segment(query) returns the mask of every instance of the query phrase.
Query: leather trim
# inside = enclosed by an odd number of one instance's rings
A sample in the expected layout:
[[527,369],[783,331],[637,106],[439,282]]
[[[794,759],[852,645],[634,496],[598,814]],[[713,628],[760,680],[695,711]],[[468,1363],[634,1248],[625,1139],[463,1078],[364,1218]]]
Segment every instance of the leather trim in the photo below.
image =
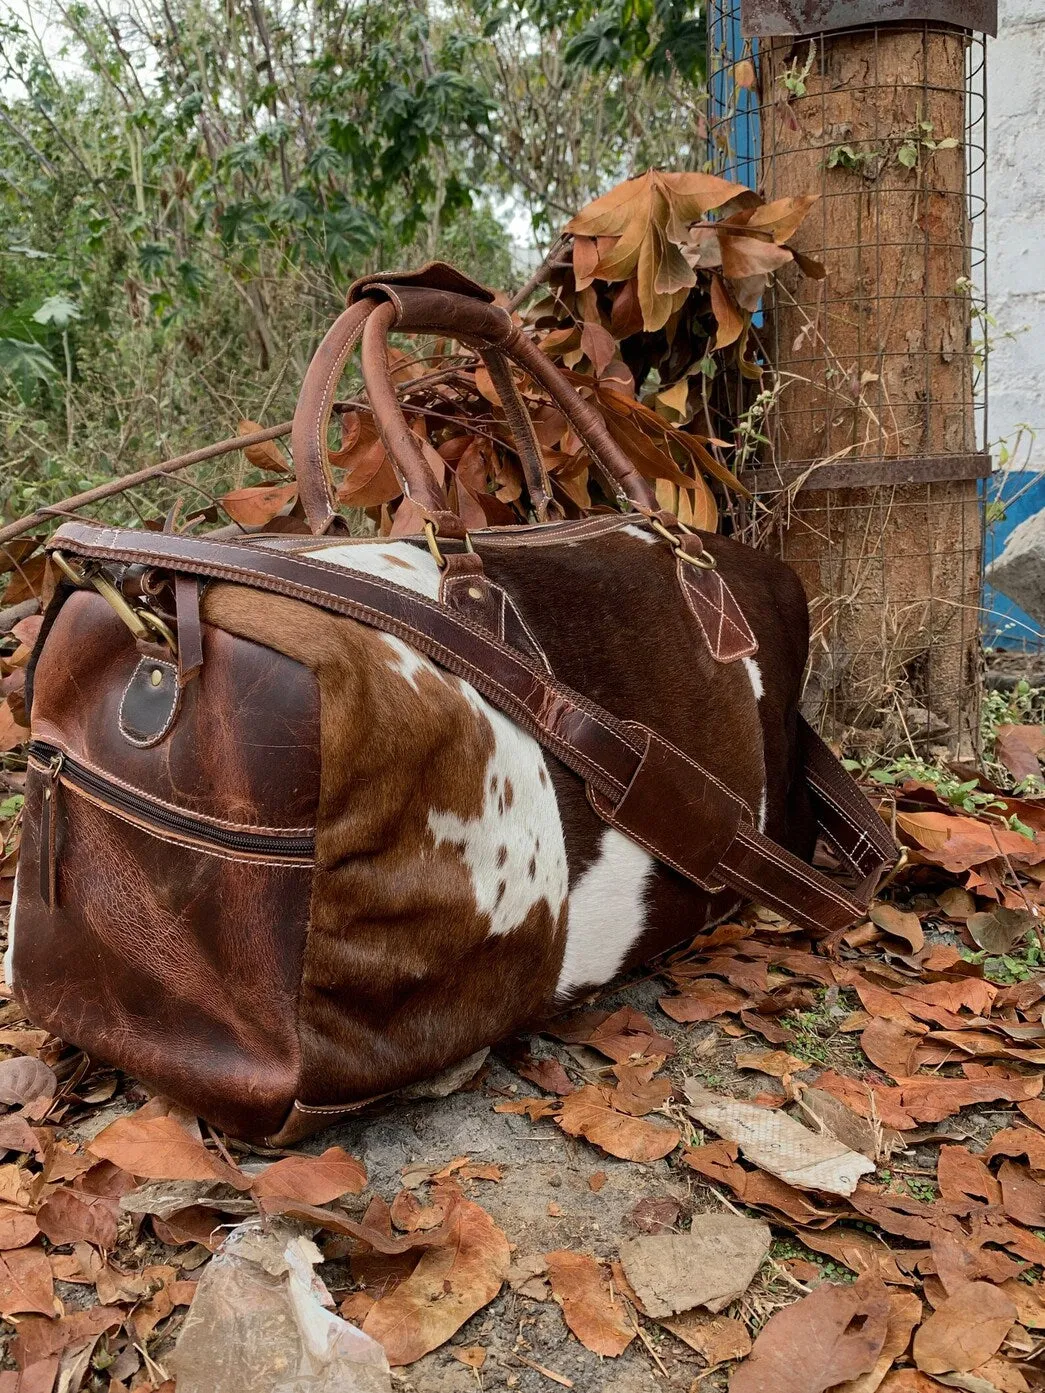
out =
[[[314,826],[271,826],[241,821],[225,820],[208,815],[191,806],[180,805],[157,797],[155,793],[141,788],[117,776],[110,770],[99,766],[90,760],[80,750],[74,751],[67,748],[65,743],[56,738],[51,741],[65,754],[98,776],[132,794],[145,798],[159,807],[169,809],[174,812],[191,815],[194,819],[220,829],[278,836],[311,835],[315,831]],[[47,730],[49,736],[53,733]]]
[[[758,651],[758,642],[728,585],[717,570],[699,569],[679,555],[676,565],[677,579],[689,610],[699,626],[711,654],[718,662],[728,663],[752,656]],[[690,541],[698,539],[684,538],[682,545]]]
[[[149,748],[161,742],[169,732],[177,717],[181,702],[181,689],[177,665],[163,659],[142,657],[126,685],[119,705],[118,724],[122,735],[130,743],[140,748]],[[149,714],[156,720],[162,719],[153,731],[147,732],[141,728],[147,723],[140,718]],[[150,673],[157,670],[164,674],[163,682],[153,692]],[[165,716],[162,709],[151,710],[160,704],[150,699],[154,696],[166,698],[167,707]],[[146,708],[139,711],[137,722],[130,712],[130,708],[135,705]]]

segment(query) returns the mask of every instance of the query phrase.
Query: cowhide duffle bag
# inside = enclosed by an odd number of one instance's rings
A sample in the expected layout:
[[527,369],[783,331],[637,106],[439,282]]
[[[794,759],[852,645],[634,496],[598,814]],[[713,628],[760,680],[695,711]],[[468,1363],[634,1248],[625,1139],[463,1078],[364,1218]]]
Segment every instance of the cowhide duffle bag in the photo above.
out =
[[[482,288],[444,265],[357,283],[306,373],[291,438],[301,497],[313,536],[253,535],[235,542],[66,522],[48,544],[61,575],[30,669],[32,736],[13,934],[13,985],[36,1023],[149,1083],[233,1135],[285,1144],[541,1020],[640,961],[699,933],[754,898],[812,930],[839,931],[859,916],[896,852],[885,825],[800,714],[797,706],[808,642],[808,607],[797,577],[777,560],[716,535],[694,534],[665,512],[593,410]],[[399,407],[385,357],[390,329],[448,335],[482,353],[514,431],[538,516],[547,516],[551,488],[506,359],[512,359],[556,400],[626,512],[465,534]],[[325,442],[336,384],[359,337],[367,392],[381,438],[426,533],[403,539],[330,535],[335,513]],[[851,873],[845,885],[809,865],[819,831]]]

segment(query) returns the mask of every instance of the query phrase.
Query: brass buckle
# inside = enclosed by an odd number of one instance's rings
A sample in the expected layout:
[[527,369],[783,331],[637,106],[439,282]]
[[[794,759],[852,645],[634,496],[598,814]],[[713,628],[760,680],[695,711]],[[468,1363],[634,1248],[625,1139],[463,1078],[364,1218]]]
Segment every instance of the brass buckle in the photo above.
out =
[[158,616],[143,607],[133,608],[122,594],[102,575],[90,574],[75,566],[59,551],[52,551],[51,556],[59,570],[78,588],[93,587],[105,600],[138,641],[149,641],[158,636],[170,649],[173,655],[177,653],[176,637],[167,624]]
[[[665,526],[656,519],[651,517],[647,519],[652,529],[664,538],[671,544],[674,554],[682,560],[700,569],[713,570],[717,568],[717,562],[711,554],[703,550],[695,556],[686,552],[677,539]],[[687,535],[695,535],[692,531],[679,521],[680,530]]]

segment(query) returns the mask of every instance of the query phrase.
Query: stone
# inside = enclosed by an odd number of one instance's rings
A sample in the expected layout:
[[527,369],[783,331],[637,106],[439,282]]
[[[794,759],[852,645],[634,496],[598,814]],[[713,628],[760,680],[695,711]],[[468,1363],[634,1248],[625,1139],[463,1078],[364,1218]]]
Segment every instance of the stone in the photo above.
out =
[[987,569],[987,579],[991,585],[1012,600],[1040,625],[1045,625],[1045,508],[1020,524],[1013,530],[1002,553]]

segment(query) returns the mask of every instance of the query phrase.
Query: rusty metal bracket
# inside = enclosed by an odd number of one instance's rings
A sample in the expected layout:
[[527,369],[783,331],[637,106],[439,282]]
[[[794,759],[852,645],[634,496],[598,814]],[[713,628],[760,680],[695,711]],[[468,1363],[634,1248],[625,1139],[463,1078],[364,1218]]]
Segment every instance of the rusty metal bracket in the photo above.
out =
[[857,459],[820,463],[812,461],[775,468],[762,468],[742,475],[741,480],[753,494],[777,493],[789,489],[800,489],[807,492],[886,486],[899,486],[986,478],[991,474],[992,464],[989,453]]
[[800,36],[841,30],[915,21],[937,23],[996,36],[998,25],[998,0],[741,0],[741,26],[744,37]]

